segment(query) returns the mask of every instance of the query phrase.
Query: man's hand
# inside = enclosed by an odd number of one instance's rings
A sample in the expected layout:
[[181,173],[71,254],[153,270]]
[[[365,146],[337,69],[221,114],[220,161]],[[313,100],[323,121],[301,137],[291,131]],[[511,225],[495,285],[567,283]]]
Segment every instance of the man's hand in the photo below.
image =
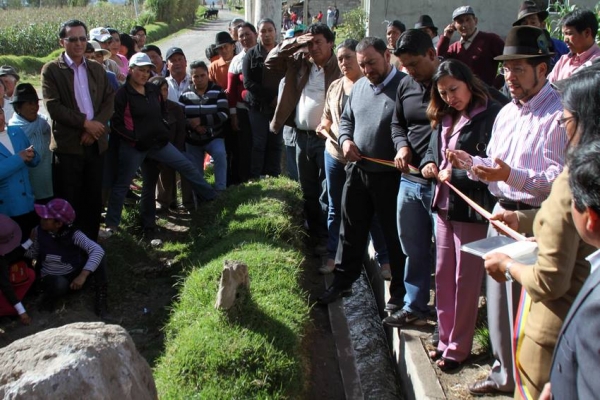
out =
[[451,39],[453,35],[456,30],[455,25],[454,27],[454,22],[452,22],[444,28],[444,36],[445,36],[450,39]]
[[81,289],[85,282],[87,278],[91,273],[90,271],[86,270],[82,270],[80,274],[71,282],[70,287],[71,290],[77,290]]
[[105,125],[100,122],[91,120],[86,120],[84,123],[84,128],[85,132],[89,134],[96,140],[97,140],[104,134],[106,129]]
[[361,160],[361,156],[358,148],[353,141],[349,140],[347,140],[343,142],[342,150],[345,158],[350,162],[354,162],[359,161]]
[[409,165],[412,159],[412,153],[409,147],[405,146],[400,149],[397,153],[394,159],[394,163],[397,169],[408,174],[409,170]]
[[458,169],[467,170],[471,168],[472,164],[472,160],[470,155],[464,151],[460,150],[446,150],[446,157],[453,167]]
[[493,279],[500,283],[506,282],[505,271],[505,265],[512,260],[510,257],[505,254],[501,253],[493,253],[486,256],[484,265],[487,272]]
[[511,167],[498,158],[497,158],[493,160],[497,165],[494,167],[476,166],[472,168],[472,172],[481,180],[489,182],[502,181],[506,181],[510,175]]
[[437,179],[439,171],[437,166],[433,163],[428,163],[421,169],[421,173],[425,178],[430,179]]
[[444,182],[448,181],[449,183],[451,180],[452,174],[452,170],[450,167],[449,169],[445,169],[439,172],[438,176],[438,180],[443,183]]
[[[513,211],[508,211],[504,210],[496,213],[492,215],[490,219],[499,221],[503,223],[512,229],[518,232],[519,226],[519,222],[517,213]],[[500,233],[504,234],[505,233],[495,228]]]
[[96,140],[93,136],[88,133],[84,133],[81,137],[80,142],[81,145],[85,146],[89,146],[93,144]]
[[304,46],[306,45],[313,40],[313,36],[311,33],[307,33],[294,38],[296,39],[296,43],[300,46]]
[[239,131],[238,119],[237,114],[231,114],[230,117],[231,126],[233,131]]

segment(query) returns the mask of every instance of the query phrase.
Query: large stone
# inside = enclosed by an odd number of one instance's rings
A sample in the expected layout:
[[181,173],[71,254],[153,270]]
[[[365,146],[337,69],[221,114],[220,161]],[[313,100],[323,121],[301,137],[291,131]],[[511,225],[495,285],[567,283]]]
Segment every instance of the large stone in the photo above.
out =
[[158,398],[150,366],[138,352],[131,338],[125,329],[117,325],[107,325],[101,322],[92,323],[75,323],[44,331],[16,341],[0,350],[0,399],[16,399],[39,400],[53,399],[70,400],[117,399],[121,400],[130,399],[150,400]]
[[240,293],[240,289],[244,288],[249,291],[250,286],[248,269],[247,265],[241,262],[226,260],[224,266],[220,281],[215,308],[227,310],[233,306]]

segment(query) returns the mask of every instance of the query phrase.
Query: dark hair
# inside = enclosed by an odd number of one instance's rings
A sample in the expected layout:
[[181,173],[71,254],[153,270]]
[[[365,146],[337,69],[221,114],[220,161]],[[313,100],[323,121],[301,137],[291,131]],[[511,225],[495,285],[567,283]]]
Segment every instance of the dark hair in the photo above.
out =
[[65,22],[61,24],[59,31],[59,38],[64,39],[66,36],[66,32],[67,28],[71,28],[80,26],[83,27],[87,35],[88,31],[87,27],[84,22],[81,21],[76,19],[72,19]]
[[434,49],[433,43],[431,37],[423,31],[419,29],[409,29],[401,35],[398,40],[394,54],[397,56],[403,54],[408,54],[412,55],[425,56],[430,49]]
[[469,111],[476,106],[484,105],[490,97],[488,90],[479,78],[475,76],[469,67],[461,61],[454,59],[449,59],[441,63],[438,68],[432,79],[431,99],[427,109],[427,117],[430,119],[432,128],[436,128],[441,122],[444,116],[451,115],[454,121],[461,112],[451,107],[443,101],[441,96],[437,88],[437,83],[444,77],[449,76],[463,82],[467,85],[472,96],[466,111]]
[[600,107],[600,92],[598,89],[600,86],[600,64],[592,64],[592,66],[583,69],[575,73],[568,78],[553,84],[561,95],[563,108],[567,110],[575,116],[577,134],[579,137],[579,145],[592,141],[600,136],[600,113],[597,112]]
[[406,26],[401,21],[397,20],[393,20],[393,21],[387,23],[387,28],[394,27],[400,31],[400,33],[404,33],[406,30]]
[[383,56],[388,49],[386,44],[381,38],[373,37],[365,37],[357,44],[355,52],[362,52],[368,48],[372,47],[379,53]]
[[106,28],[109,33],[111,36],[116,33],[117,34],[120,36],[120,32],[116,29],[109,27]]
[[207,71],[208,71],[208,67],[206,63],[204,61],[196,60],[191,63],[189,68],[190,70],[191,71],[197,68],[201,68]]
[[572,193],[572,198],[575,209],[580,212],[584,212],[587,206],[600,215],[600,132],[597,132],[595,140],[588,142],[586,146],[577,146],[574,150],[569,153],[568,163],[569,169],[569,183]]
[[143,31],[146,35],[147,33],[146,29],[142,26],[137,25],[133,27],[130,32],[131,35],[138,35],[136,34],[140,31]]
[[347,49],[356,52],[356,48],[359,42],[357,40],[353,39],[346,39],[336,47],[336,51],[337,51],[341,49]]
[[162,88],[163,85],[167,85],[168,87],[168,82],[165,77],[159,76],[153,76],[155,77],[151,77],[148,82],[153,84],[159,87],[160,88]]
[[242,28],[246,28],[250,29],[253,33],[257,34],[257,31],[255,26],[249,22],[244,22],[244,23],[238,26],[238,29]]
[[561,26],[567,26],[574,27],[578,33],[582,33],[585,29],[589,28],[594,39],[598,31],[598,22],[595,15],[593,11],[582,9],[576,9],[564,16],[561,20]]
[[267,23],[272,24],[276,32],[277,30],[277,28],[275,22],[270,18],[263,18],[258,22],[257,26],[260,27],[262,24]]
[[314,36],[315,35],[322,34],[328,43],[334,42],[335,38],[335,35],[327,25],[323,23],[314,23],[316,24],[312,24],[307,27],[304,33],[309,33],[313,35]]
[[550,56],[548,56],[543,57],[525,58],[526,63],[530,65],[534,68],[541,64],[546,64],[546,77],[551,71],[551,65],[552,59]]
[[126,57],[128,60],[136,53],[135,46],[135,42],[133,38],[129,35],[125,33],[122,33],[118,36],[120,36],[121,45],[126,47],[127,48],[127,52]]
[[216,44],[210,44],[205,50],[205,55],[209,62],[215,57],[219,55],[218,54],[216,47]]
[[153,51],[157,53],[160,57],[162,57],[162,53],[159,47],[155,45],[149,44],[151,45],[144,45],[146,46],[142,47],[141,52],[147,53],[148,52]]

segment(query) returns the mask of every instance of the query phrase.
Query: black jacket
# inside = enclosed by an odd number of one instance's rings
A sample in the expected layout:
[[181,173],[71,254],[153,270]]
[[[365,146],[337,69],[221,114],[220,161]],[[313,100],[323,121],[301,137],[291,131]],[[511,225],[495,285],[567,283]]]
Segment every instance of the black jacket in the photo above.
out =
[[282,77],[274,73],[267,71],[264,65],[268,53],[259,42],[257,45],[248,50],[244,57],[242,69],[244,80],[244,86],[247,90],[245,99],[251,107],[258,109],[266,115],[272,116],[275,110],[275,105],[278,94],[279,83]]
[[[494,121],[502,106],[493,100],[489,100],[487,108],[472,118],[461,130],[457,143],[456,148],[475,156],[487,157],[486,153],[487,145],[490,139]],[[486,183],[469,179],[465,170],[453,168],[450,183],[486,210],[491,211],[495,203],[495,199],[488,190]],[[448,215],[447,219],[462,222],[487,223],[487,220],[470,207],[463,199],[450,190]],[[429,147],[420,165],[421,170],[428,163],[440,164],[440,138],[442,129],[440,124],[438,130],[431,135]],[[435,187],[436,180],[432,183]]]
[[165,146],[169,140],[169,130],[167,120],[166,104],[162,100],[159,87],[150,83],[145,84],[145,96],[138,92],[128,82],[117,91],[115,98],[115,108],[111,123],[112,131],[116,133],[130,145],[141,151],[149,150],[154,147],[160,148]]

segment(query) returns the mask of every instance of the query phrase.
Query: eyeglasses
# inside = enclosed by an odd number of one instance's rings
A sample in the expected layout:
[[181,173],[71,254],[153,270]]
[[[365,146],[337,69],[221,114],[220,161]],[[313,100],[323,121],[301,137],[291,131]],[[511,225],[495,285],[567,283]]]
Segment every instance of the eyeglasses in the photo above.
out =
[[501,67],[500,70],[500,74],[501,74],[505,76],[509,74],[515,75],[516,76],[520,76],[524,74],[525,73],[525,69],[521,67],[510,68],[506,67]]
[[67,37],[63,39],[70,43],[74,43],[78,41],[83,42],[87,42],[87,37],[85,36],[81,36],[77,37]]
[[566,125],[568,121],[576,118],[576,116],[572,115],[573,116],[563,117],[558,120],[558,125],[561,127],[566,127]]

